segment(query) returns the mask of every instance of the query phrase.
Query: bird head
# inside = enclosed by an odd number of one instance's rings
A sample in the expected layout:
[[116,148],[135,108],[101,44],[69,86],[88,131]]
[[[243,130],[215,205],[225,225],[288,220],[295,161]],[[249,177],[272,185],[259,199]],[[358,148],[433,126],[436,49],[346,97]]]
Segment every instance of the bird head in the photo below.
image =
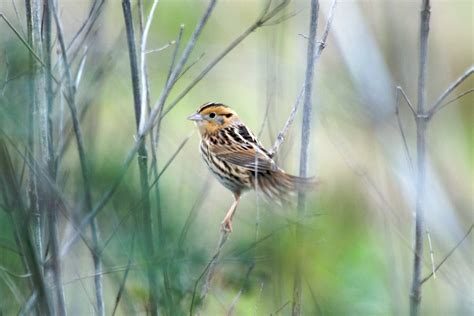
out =
[[217,132],[221,129],[226,127],[239,120],[237,113],[227,106],[221,103],[211,102],[203,105],[198,108],[196,112],[188,117],[188,119],[194,121],[198,127],[201,135],[208,134],[213,134]]

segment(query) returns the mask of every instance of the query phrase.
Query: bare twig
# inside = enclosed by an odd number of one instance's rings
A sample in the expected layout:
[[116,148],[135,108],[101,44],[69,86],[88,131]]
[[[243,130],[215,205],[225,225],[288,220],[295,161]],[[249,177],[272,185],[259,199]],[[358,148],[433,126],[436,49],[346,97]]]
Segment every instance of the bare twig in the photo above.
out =
[[192,62],[186,67],[182,70],[181,74],[178,76],[177,81],[183,77],[188,71],[202,59],[205,55],[205,53],[203,53],[200,55]]
[[188,232],[190,228],[192,223],[196,217],[197,213],[201,206],[203,202],[206,198],[210,188],[210,179],[208,176],[198,195],[187,217],[180,234],[178,240],[177,247],[177,251],[181,251]]
[[124,275],[120,284],[120,287],[116,297],[112,314],[112,316],[115,315],[117,309],[124,290],[130,268],[132,264],[132,260],[134,249],[135,240],[135,236],[134,234],[132,241],[132,243],[129,255],[127,266],[125,270]]
[[241,287],[237,294],[231,303],[226,313],[227,316],[229,316],[233,315],[234,310],[237,303],[239,299],[242,294],[245,287],[246,287],[250,277],[250,275],[252,271],[255,266],[255,264],[253,261],[249,266],[245,275],[245,277]]
[[452,102],[444,103],[443,103],[446,98],[465,80],[471,75],[474,73],[474,66],[470,66],[461,76],[448,86],[448,88],[440,95],[431,108],[426,114],[428,117],[428,119],[430,119],[442,108],[446,105]]
[[272,148],[269,152],[271,156],[274,156],[279,150],[281,145],[284,141],[294,120],[295,119],[298,108],[304,94],[304,85],[301,89],[289,115],[285,124],[283,128],[279,133]]
[[180,25],[179,31],[178,34],[176,41],[176,43],[172,56],[166,81],[168,83],[170,79],[172,73],[175,67],[175,65],[177,57],[181,43],[182,38],[184,30],[184,25]]
[[460,94],[455,97],[452,98],[441,105],[438,110],[440,110],[451,103],[452,103],[473,92],[474,92],[474,89],[470,89]]
[[[402,88],[397,86],[396,91],[396,95],[395,112],[399,129],[402,139],[409,166],[413,174],[414,170],[413,161],[411,156],[406,137],[403,124],[400,115],[400,95],[401,95],[405,96],[405,100],[411,109],[410,101],[406,96]],[[415,116],[416,118],[416,114],[414,112]]]
[[195,298],[197,291],[197,287],[201,279],[206,275],[205,280],[200,293],[200,304],[202,304],[206,297],[209,291],[212,278],[213,277],[215,268],[218,262],[218,259],[224,245],[229,235],[229,232],[225,230],[221,230],[220,236],[218,242],[216,249],[214,253],[204,270],[196,281],[195,284],[191,301],[190,310],[190,315],[194,315],[193,312],[195,307],[194,305],[196,297]]
[[[40,139],[41,156],[42,163],[49,177],[53,182],[56,181],[56,170],[55,166],[52,133],[53,129],[51,115],[54,103],[53,92],[53,82],[52,77],[48,75],[52,69],[52,15],[54,10],[51,6],[51,1],[45,1],[43,13],[43,54],[46,72],[44,72],[45,88],[46,93],[45,98],[46,102],[39,105]],[[61,273],[61,258],[59,252],[59,247],[58,210],[56,200],[48,185],[41,188],[40,196],[44,199],[40,199],[40,206],[47,216],[50,257],[45,265],[45,272],[46,278],[52,280],[49,284],[50,290],[53,294],[53,305],[55,314],[64,315],[66,311],[64,292]]]
[[147,85],[146,64],[146,50],[148,38],[148,34],[153,20],[154,13],[158,4],[158,0],[154,0],[147,19],[146,18],[146,23],[142,33],[140,44],[140,60],[141,92],[141,113],[138,130],[143,129],[145,124],[147,103],[148,93]]
[[417,114],[416,111],[413,106],[412,103],[406,94],[402,87],[398,86],[396,87],[397,93],[397,99],[398,97],[398,93],[402,93],[401,94],[406,102],[406,103],[410,109],[412,113],[414,118],[416,118]]
[[285,0],[271,10],[269,11],[272,0],[267,1],[267,5],[255,22],[233,41],[200,72],[196,77],[169,105],[163,112],[160,119],[167,115],[178,103],[189,91],[193,89],[195,85],[201,81],[214,66],[218,63],[229,53],[245,39],[249,35],[268,21],[281,11],[288,3],[290,1]]
[[168,96],[178,77],[186,63],[196,43],[216,4],[217,0],[211,0],[204,14],[195,29],[182,55],[175,68],[171,74],[169,79],[161,93],[160,97],[153,107],[149,118],[143,128],[139,130],[139,135],[140,137],[146,134],[153,126],[157,117]]
[[428,241],[430,255],[432,272],[434,279],[436,279],[436,273],[434,261],[434,253],[431,238],[430,232],[429,231],[427,227],[426,229],[426,234]]
[[413,264],[413,274],[410,298],[410,316],[418,316],[420,312],[421,292],[421,279],[423,251],[424,217],[424,213],[426,205],[425,187],[426,185],[426,126],[427,122],[425,108],[426,110],[426,98],[427,94],[426,87],[427,70],[428,62],[428,40],[430,17],[430,0],[422,0],[422,7],[420,15],[419,71],[418,76],[418,104],[416,120],[417,134],[417,177],[416,194],[415,225],[415,252]]
[[[146,100],[147,87],[146,79],[146,65],[145,54],[148,32],[151,25],[152,17],[158,1],[154,1],[142,38],[140,48],[141,59],[139,68],[137,55],[130,0],[123,0],[122,4],[127,36],[127,40],[129,52],[134,103],[134,108],[137,132],[144,126],[147,105]],[[148,166],[148,156],[144,138],[138,149],[138,160],[141,190],[143,203],[142,208],[142,219],[143,237],[145,249],[148,258],[153,258],[155,255],[154,233],[149,193]],[[148,294],[148,303],[151,315],[158,315],[158,288],[156,274],[156,269],[152,265],[149,259],[147,262]]]
[[[67,47],[68,53],[71,51],[71,55],[70,62],[72,63],[76,58],[80,50],[83,46],[89,35],[92,31],[94,26],[98,20],[102,11],[103,7],[105,3],[105,0],[93,0],[92,4],[87,17],[82,24],[71,40]],[[81,35],[83,34],[79,42],[75,44],[77,40]],[[73,50],[74,46],[77,49]]]
[[[311,8],[307,57],[304,91],[303,115],[300,158],[300,164],[299,177],[307,177],[308,170],[310,137],[312,120],[313,102],[313,85],[316,44],[317,26],[318,22],[319,4],[319,0],[311,0]],[[292,312],[292,316],[299,316],[301,312],[302,290],[301,261],[304,257],[301,246],[296,259],[297,262],[295,271],[293,291]],[[298,214],[300,218],[304,217],[306,210],[306,197],[304,192],[298,192]],[[297,243],[301,244],[304,238],[303,233],[297,225],[296,232]]]
[[[34,247],[41,263],[43,260],[43,235],[42,218],[39,207],[38,198],[38,191],[37,178],[35,174],[36,164],[33,164],[29,169],[28,188],[29,209],[33,220],[32,224]],[[34,161],[33,157],[35,150],[35,141],[34,132],[36,127],[35,114],[37,106],[36,93],[36,79],[34,74],[35,66],[35,61],[32,54],[29,54],[28,63],[29,69],[28,92],[29,99],[28,108],[28,147],[27,156],[30,161]],[[27,38],[29,46],[34,47],[34,38],[33,9],[30,0],[25,0],[25,6],[27,25]]]
[[289,301],[288,301],[283,304],[276,310],[275,311],[275,312],[270,314],[270,316],[276,315],[280,313],[283,309],[291,303],[290,299]]
[[[300,103],[304,94],[305,84],[304,82],[303,85],[294,104],[289,116],[283,128],[279,133],[270,152],[272,156],[278,153],[279,148],[285,139],[294,120]],[[336,8],[337,0],[333,0],[331,7],[329,11],[328,17],[323,34],[321,41],[317,42],[318,46],[315,52],[314,57],[314,63],[316,63],[321,55],[323,50],[327,45],[327,40],[332,24]]]
[[176,41],[174,40],[171,41],[161,47],[154,49],[149,49],[145,51],[145,54],[155,53],[156,52],[160,52],[166,49],[175,44],[176,44]]
[[[57,8],[55,6],[54,1],[51,1],[53,7],[52,9],[57,29],[57,35],[61,49],[62,57],[68,85],[69,98],[68,103],[71,114],[74,132],[76,139],[79,157],[81,168],[87,209],[92,209],[92,197],[89,172],[87,164],[82,133],[75,103],[75,98],[76,88],[75,84],[80,75],[74,80],[71,73],[62,25],[59,16]],[[92,256],[94,264],[94,268],[97,275],[95,279],[96,299],[98,314],[102,316],[105,315],[105,305],[103,297],[103,282],[100,272],[102,269],[102,263],[98,252],[100,239],[100,232],[98,227],[96,217],[91,222],[91,229],[93,240]],[[81,73],[81,66],[78,73]]]
[[441,267],[464,241],[471,233],[474,227],[474,225],[471,225],[471,226],[462,238],[448,253],[440,262],[436,267],[431,273],[421,280],[421,284],[422,284],[429,280]]

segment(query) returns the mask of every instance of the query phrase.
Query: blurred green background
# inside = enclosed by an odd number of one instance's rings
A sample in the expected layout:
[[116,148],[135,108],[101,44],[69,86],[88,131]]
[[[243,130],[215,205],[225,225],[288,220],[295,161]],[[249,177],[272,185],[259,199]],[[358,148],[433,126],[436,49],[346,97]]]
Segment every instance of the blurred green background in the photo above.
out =
[[[240,291],[234,315],[290,315],[296,252],[303,251],[303,315],[407,315],[412,270],[413,248],[414,174],[409,165],[395,117],[395,86],[401,86],[416,105],[420,1],[339,1],[327,45],[316,65],[310,172],[323,180],[317,191],[309,195],[310,207],[301,225],[307,236],[303,243],[295,243],[296,209],[272,204],[253,192],[245,194],[234,219],[234,230],[225,244],[207,300],[201,310],[202,315],[225,315]],[[281,15],[295,15],[279,24],[259,28],[223,59],[162,121],[157,157],[160,170],[195,126],[185,118],[204,102],[217,101],[230,105],[269,148],[288,117],[304,78],[309,14],[309,1],[292,1]],[[169,267],[174,315],[188,314],[194,286],[216,248],[222,218],[232,202],[232,195],[211,176],[198,153],[199,138],[197,131],[158,181],[165,242],[156,246],[156,258],[152,258],[158,272],[160,307],[164,307],[163,267]],[[95,203],[116,179],[136,134],[129,60],[120,1],[108,1],[105,5],[94,30],[79,52],[88,47],[83,76],[78,89],[77,104],[80,111],[87,109],[81,121],[94,198]],[[441,110],[428,125],[427,224],[431,237],[435,264],[439,263],[466,233],[473,223],[474,101],[472,92]],[[103,248],[105,311],[110,315],[125,271],[130,270],[117,314],[126,315],[147,313],[146,251],[140,236],[141,195],[137,164],[134,160],[117,192],[98,216]],[[470,1],[433,1],[429,42],[428,104],[432,104],[445,88],[474,63],[474,3]],[[26,145],[27,107],[26,96],[28,51],[2,19],[0,25],[0,127],[22,151]],[[472,234],[456,250],[433,277],[423,285],[422,314],[427,315],[470,315],[474,313]],[[223,49],[258,17],[265,1],[219,1],[188,62],[197,61],[171,91],[170,102]],[[12,224],[6,211],[0,213],[0,315],[15,315],[30,295],[27,280],[7,273],[24,274],[15,245]],[[89,251],[79,240],[61,263],[66,302],[70,315],[89,315],[95,313],[93,266]],[[181,23],[184,27],[182,50],[205,9],[207,1],[160,0],[150,32],[148,49],[159,48],[176,38]],[[73,138],[61,163],[58,181],[75,220],[84,217],[81,171]],[[159,96],[168,73],[174,46],[147,55],[152,105]],[[300,112],[277,158],[280,165],[290,173],[298,173],[301,116]],[[84,19],[89,7],[87,1],[58,1],[66,38],[70,40]],[[24,2],[0,0],[0,10],[19,31],[25,35]],[[401,113],[411,157],[416,159],[415,126],[408,108],[403,103]],[[65,243],[75,231],[69,220],[61,216],[60,240]],[[321,1],[318,33],[320,38],[331,1]],[[423,276],[431,271],[430,253],[426,239]],[[474,87],[472,76],[453,93],[453,97]],[[14,164],[20,176],[24,162],[13,149]],[[152,195],[153,224],[157,226],[156,202]],[[53,121],[61,120],[60,107],[53,109]],[[68,123],[71,117],[66,109],[64,119]],[[148,11],[152,1],[144,1]],[[78,58],[72,68],[78,68]]]

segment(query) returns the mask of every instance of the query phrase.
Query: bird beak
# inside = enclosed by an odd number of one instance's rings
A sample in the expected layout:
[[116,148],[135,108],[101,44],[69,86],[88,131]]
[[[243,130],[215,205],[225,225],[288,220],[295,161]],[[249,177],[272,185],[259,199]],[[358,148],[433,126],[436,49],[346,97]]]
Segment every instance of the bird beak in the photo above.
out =
[[198,113],[194,113],[196,114],[193,114],[187,117],[188,120],[197,121],[202,121],[203,119],[202,115]]

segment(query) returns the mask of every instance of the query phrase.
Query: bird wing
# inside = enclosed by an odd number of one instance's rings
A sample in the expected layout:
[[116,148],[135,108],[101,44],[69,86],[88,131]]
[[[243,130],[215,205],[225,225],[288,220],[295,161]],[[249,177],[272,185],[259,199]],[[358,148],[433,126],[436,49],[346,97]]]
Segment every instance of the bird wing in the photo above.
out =
[[217,158],[232,164],[238,165],[238,166],[249,169],[253,171],[258,170],[267,170],[274,171],[278,170],[278,168],[272,159],[257,151],[253,149],[244,151],[240,150],[224,151],[220,150],[216,155]]
[[278,168],[273,160],[268,153],[258,141],[254,135],[247,129],[245,125],[243,124],[230,128],[226,131],[230,144],[222,145],[223,144],[216,145],[212,145],[210,149],[215,154],[217,158],[229,163],[254,171],[259,170],[263,171],[265,170],[276,171]]

